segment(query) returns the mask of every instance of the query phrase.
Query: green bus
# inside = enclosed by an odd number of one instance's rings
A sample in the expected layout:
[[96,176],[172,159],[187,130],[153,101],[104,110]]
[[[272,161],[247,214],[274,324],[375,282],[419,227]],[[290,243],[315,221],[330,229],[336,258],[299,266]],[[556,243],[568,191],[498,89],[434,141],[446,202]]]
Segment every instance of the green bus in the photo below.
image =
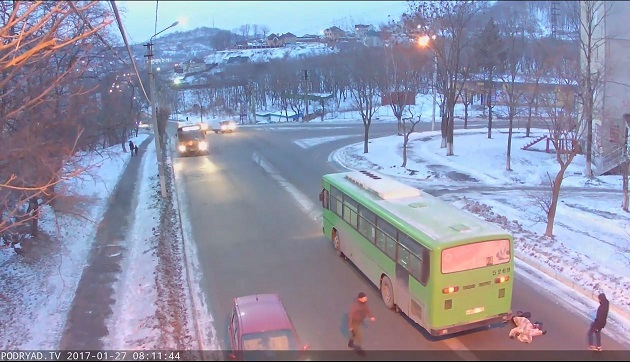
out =
[[323,175],[319,198],[323,208],[323,232],[331,241],[338,254],[349,260],[379,288],[386,307],[403,313],[435,337],[509,321],[512,315],[511,309],[514,268],[512,236],[500,228],[422,191],[374,171],[354,171]]

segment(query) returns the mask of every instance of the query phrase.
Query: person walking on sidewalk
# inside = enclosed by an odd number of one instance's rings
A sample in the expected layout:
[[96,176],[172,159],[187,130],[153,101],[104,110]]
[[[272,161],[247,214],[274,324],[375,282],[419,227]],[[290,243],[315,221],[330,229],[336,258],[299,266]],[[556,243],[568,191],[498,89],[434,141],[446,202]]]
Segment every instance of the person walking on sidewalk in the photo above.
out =
[[365,353],[362,348],[362,325],[365,318],[369,317],[371,321],[375,320],[367,304],[367,298],[366,293],[360,292],[351,307],[348,316],[348,322],[350,334],[350,338],[347,346],[356,350],[360,355],[364,355]]
[[600,293],[598,297],[600,304],[597,310],[595,319],[592,323],[588,332],[588,336],[589,348],[591,350],[602,351],[601,338],[601,331],[606,325],[609,309],[609,302],[606,297],[604,293]]
[[132,140],[131,141],[130,139],[128,143],[131,155],[132,156],[134,156],[135,148],[135,146]]

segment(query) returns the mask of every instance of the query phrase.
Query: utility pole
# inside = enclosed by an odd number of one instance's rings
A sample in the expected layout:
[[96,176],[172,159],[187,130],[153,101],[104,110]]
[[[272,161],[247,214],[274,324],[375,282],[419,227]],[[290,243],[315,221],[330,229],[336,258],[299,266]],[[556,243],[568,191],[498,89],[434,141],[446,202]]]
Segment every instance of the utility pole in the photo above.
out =
[[304,113],[303,120],[308,114],[308,70],[303,70],[304,74],[304,95],[305,111],[305,115]]
[[152,117],[154,132],[154,138],[158,167],[159,181],[160,179],[161,196],[166,199],[167,193],[165,181],[165,174],[161,141],[158,125],[156,105],[155,86],[154,75],[152,67],[153,49],[153,45],[151,41],[145,45],[147,48],[147,55],[145,55],[148,60],[149,78],[151,99]]

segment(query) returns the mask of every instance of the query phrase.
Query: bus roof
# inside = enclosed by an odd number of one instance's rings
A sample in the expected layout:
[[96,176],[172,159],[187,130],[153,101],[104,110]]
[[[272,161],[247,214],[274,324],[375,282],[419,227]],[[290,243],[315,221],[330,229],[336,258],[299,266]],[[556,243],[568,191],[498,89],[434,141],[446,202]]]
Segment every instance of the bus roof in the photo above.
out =
[[323,179],[379,214],[384,214],[377,211],[386,211],[388,216],[383,217],[388,221],[417,240],[426,242],[428,247],[435,249],[440,249],[454,245],[463,240],[474,238],[497,238],[510,236],[507,232],[499,227],[452,205],[416,188],[398,181],[393,178],[374,171],[354,171],[323,175]]

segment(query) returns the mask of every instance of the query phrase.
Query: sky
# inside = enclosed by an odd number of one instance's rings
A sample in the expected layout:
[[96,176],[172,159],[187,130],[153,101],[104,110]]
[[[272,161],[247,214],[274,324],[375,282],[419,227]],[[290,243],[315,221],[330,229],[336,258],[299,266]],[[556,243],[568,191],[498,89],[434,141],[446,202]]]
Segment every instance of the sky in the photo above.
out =
[[365,23],[377,25],[388,21],[388,16],[395,20],[399,19],[401,14],[407,10],[406,1],[117,1],[127,36],[133,44],[146,41],[156,32],[155,25],[156,3],[158,8],[157,33],[178,20],[178,26],[169,31],[186,31],[201,27],[214,27],[227,30],[233,30],[245,24],[256,24],[268,26],[271,32],[278,33],[291,32],[298,36],[306,34],[318,34],[324,29],[334,25],[342,27],[346,24]]

